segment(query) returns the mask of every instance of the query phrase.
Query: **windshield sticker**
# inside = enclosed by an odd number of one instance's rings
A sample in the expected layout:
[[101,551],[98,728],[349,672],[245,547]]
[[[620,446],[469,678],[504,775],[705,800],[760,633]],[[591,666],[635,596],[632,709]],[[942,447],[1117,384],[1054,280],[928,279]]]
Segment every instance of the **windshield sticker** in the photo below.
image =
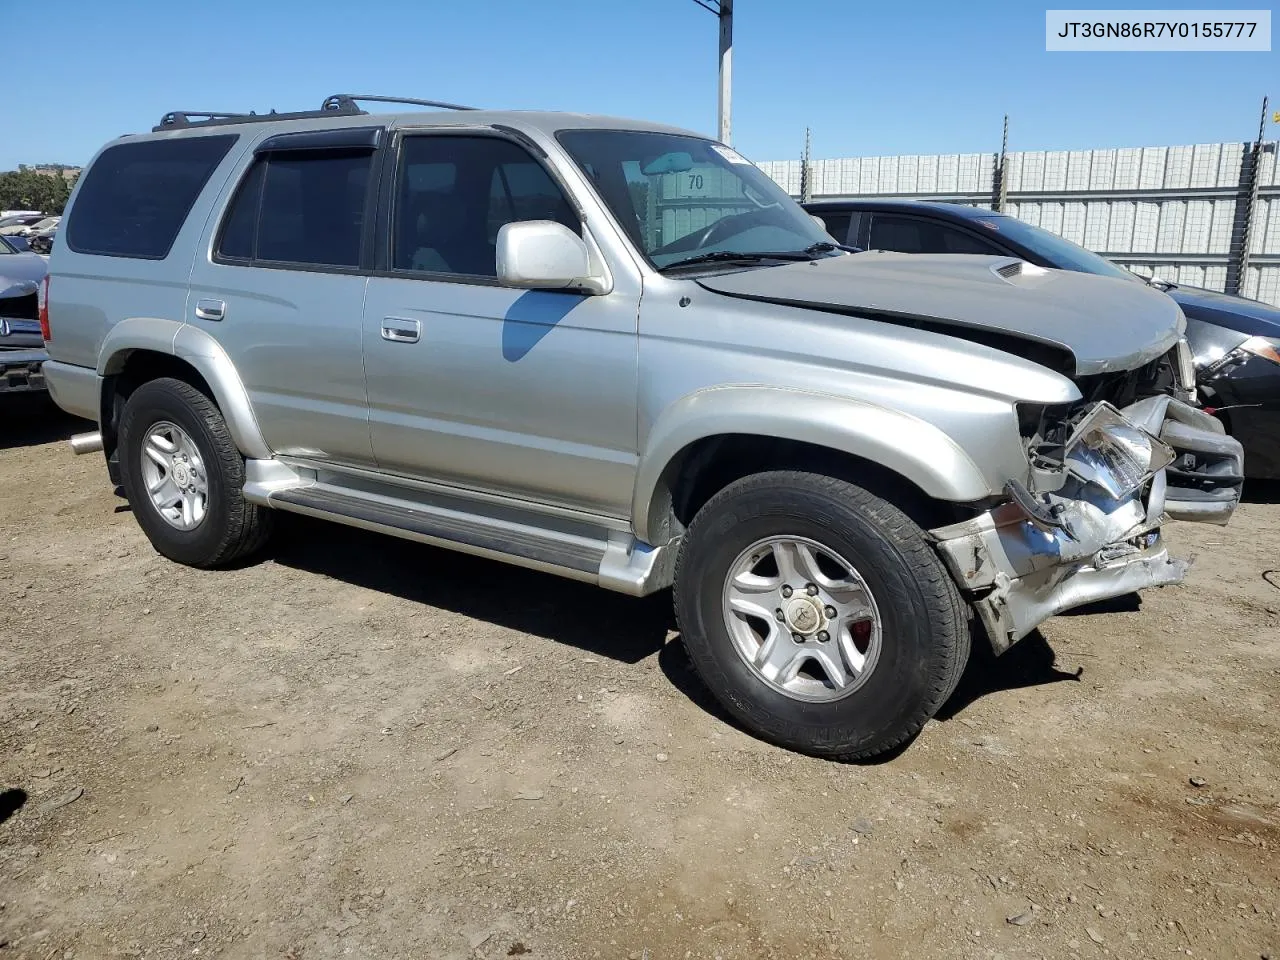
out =
[[994,220],[978,219],[977,222],[983,226],[994,231],[999,231],[999,225]]
[[709,148],[730,163],[737,164],[750,165],[750,161],[745,158],[729,147],[719,144],[712,143]]

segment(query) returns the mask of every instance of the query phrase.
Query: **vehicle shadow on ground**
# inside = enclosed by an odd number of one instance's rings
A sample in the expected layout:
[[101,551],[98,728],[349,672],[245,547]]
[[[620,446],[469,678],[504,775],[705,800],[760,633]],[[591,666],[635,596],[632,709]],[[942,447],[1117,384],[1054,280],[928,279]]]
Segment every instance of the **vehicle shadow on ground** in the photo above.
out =
[[11,788],[0,791],[0,824],[2,824],[13,816],[26,802],[28,798],[26,791],[19,788]]
[[634,664],[660,651],[675,623],[668,590],[645,598],[634,598],[606,591],[595,586],[486,559],[304,517],[286,515],[267,555],[278,563],[554,641],[599,656]]
[[[934,717],[942,723],[953,719],[979,699],[993,693],[1065,681],[1080,681],[1081,672],[1062,671],[1056,667],[1056,655],[1039,630],[1033,632],[1000,657],[994,656],[984,636],[974,635],[971,655],[957,688]],[[668,680],[696,705],[721,721],[741,729],[741,725],[723,709],[697,677],[679,636],[664,645],[659,653],[658,662]],[[892,761],[906,751],[914,741],[914,737],[892,750],[859,762],[863,765],[877,765]]]
[[992,693],[1067,681],[1080,681],[1081,671],[1063,671],[1056,666],[1056,654],[1039,630],[1035,630],[1000,656],[994,654],[986,637],[975,631],[970,658],[957,688],[936,715],[936,719],[945,722],[957,716],[976,701]]
[[44,444],[67,439],[77,433],[96,429],[92,423],[73,416],[61,410],[44,394],[0,396],[0,451]]

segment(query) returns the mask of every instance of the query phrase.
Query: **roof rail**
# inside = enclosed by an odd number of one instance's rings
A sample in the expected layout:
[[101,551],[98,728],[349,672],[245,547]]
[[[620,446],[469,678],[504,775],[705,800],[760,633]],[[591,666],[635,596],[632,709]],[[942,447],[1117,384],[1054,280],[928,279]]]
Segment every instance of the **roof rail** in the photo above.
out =
[[363,115],[368,112],[358,106],[357,101],[411,105],[453,110],[473,110],[477,108],[439,101],[372,95],[335,94],[326,98],[319,110],[284,113],[278,113],[273,110],[266,114],[218,112],[174,111],[165,114],[153,131],[231,124],[324,117],[336,115]]
[[462,111],[475,110],[479,108],[445,102],[420,99],[374,95],[335,94],[327,98],[321,107],[325,109],[337,109],[348,108],[357,109],[356,101],[410,105]]

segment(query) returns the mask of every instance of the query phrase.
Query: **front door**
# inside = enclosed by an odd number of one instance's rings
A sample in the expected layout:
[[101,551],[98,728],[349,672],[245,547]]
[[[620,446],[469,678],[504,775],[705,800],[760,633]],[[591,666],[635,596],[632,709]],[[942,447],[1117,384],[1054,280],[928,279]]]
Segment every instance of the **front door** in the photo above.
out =
[[617,289],[603,296],[504,288],[496,280],[495,241],[500,226],[517,220],[554,220],[580,233],[584,228],[554,177],[522,144],[495,134],[406,134],[401,138],[391,186],[386,269],[369,281],[364,317],[365,362],[373,453],[380,467],[399,474],[620,517],[628,515],[636,464],[637,326],[639,289]]

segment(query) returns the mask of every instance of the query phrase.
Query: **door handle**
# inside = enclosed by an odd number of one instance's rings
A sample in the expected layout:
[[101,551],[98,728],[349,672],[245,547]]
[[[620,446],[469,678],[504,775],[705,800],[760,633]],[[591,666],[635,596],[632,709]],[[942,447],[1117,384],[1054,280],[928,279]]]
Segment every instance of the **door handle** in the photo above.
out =
[[381,335],[383,339],[391,342],[414,343],[420,341],[421,331],[421,321],[416,319],[389,317],[383,319],[381,329]]
[[199,299],[196,304],[194,311],[196,318],[208,321],[221,321],[225,318],[226,305],[224,301],[216,299]]

